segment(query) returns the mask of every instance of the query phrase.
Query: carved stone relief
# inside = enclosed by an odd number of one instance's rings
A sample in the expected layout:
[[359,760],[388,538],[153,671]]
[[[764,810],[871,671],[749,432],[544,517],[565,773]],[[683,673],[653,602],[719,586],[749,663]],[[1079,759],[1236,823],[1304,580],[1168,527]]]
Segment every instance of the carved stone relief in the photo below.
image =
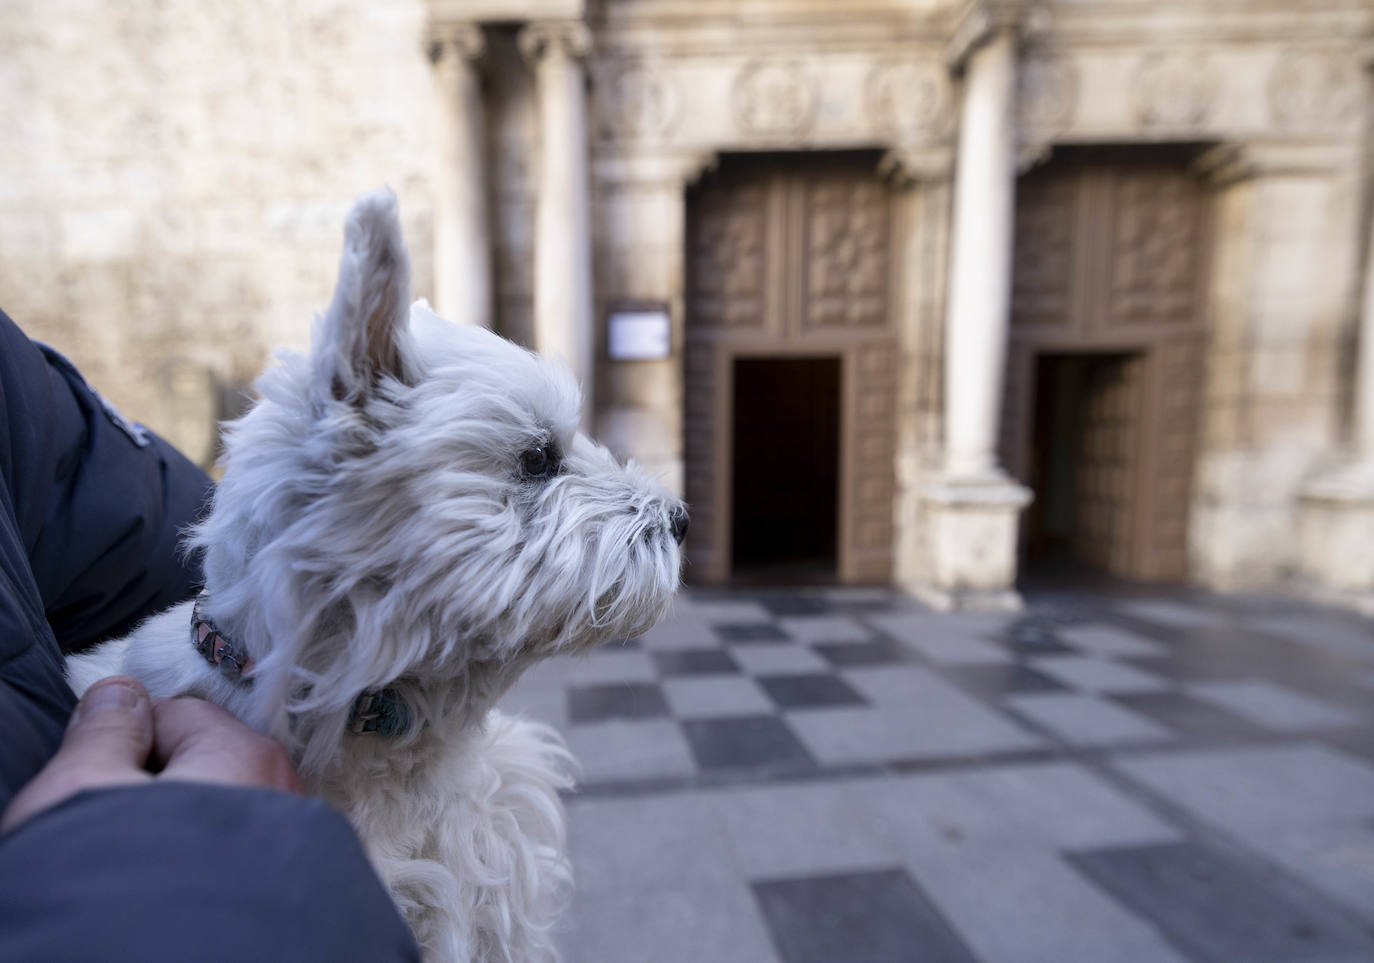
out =
[[1190,130],[1200,127],[1208,118],[1215,102],[1219,84],[1219,76],[1212,62],[1200,51],[1156,52],[1145,55],[1135,71],[1131,84],[1137,122],[1149,129],[1176,130]]
[[670,77],[646,63],[638,60],[610,65],[604,75],[604,82],[598,86],[599,130],[603,139],[614,141],[651,141],[664,139],[676,121],[679,105],[676,89]]
[[1042,133],[1061,131],[1071,126],[1077,106],[1078,92],[1078,75],[1075,66],[1068,60],[1044,57],[1023,60],[1019,77],[1018,105],[1020,126]]
[[948,72],[943,64],[933,62],[883,61],[873,66],[865,85],[865,107],[875,130],[895,135],[904,142],[936,139],[947,133],[950,124],[952,96]]
[[1279,59],[1269,78],[1268,93],[1271,116],[1276,125],[1283,128],[1316,128],[1340,125],[1354,118],[1358,109],[1361,77],[1355,60],[1336,51],[1309,51],[1288,51]]
[[743,134],[771,136],[793,136],[805,133],[813,122],[817,98],[815,81],[803,64],[794,60],[767,60],[748,63],[737,77],[733,92],[733,113],[736,126]]

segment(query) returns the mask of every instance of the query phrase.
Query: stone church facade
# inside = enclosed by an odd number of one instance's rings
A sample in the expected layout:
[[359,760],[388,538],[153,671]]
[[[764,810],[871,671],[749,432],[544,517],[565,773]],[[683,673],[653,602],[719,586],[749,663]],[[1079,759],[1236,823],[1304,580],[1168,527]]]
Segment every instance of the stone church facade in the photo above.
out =
[[[1012,607],[1018,572],[1070,562],[1132,580],[1194,583],[1225,590],[1287,586],[1361,607],[1374,606],[1374,274],[1370,226],[1374,12],[1364,0],[560,0],[434,0],[371,4],[303,0],[286,5],[167,3],[157,15],[103,13],[104,22],[62,22],[61,4],[28,4],[0,72],[0,119],[23,150],[0,161],[0,306],[71,354],[131,412],[208,457],[212,424],[273,343],[302,343],[306,317],[326,301],[342,207],[356,191],[387,181],[401,193],[420,292],[448,316],[480,323],[568,361],[588,391],[587,419],[606,443],[657,472],[692,503],[691,578],[705,584],[794,569],[848,583],[894,583],[940,606]],[[115,42],[100,75],[81,81],[85,50]],[[618,340],[634,321],[652,342],[629,351]],[[102,110],[87,83],[113,92]]]

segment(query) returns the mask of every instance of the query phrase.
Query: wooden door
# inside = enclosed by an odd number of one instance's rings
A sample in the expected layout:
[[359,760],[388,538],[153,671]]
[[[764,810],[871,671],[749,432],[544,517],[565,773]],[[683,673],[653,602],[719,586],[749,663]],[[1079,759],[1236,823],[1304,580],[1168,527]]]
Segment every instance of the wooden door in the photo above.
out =
[[1044,400],[1037,358],[1070,353],[1100,360],[1087,368],[1077,446],[1079,461],[1073,496],[1079,500],[1074,546],[1081,561],[1121,576],[1144,580],[1179,580],[1187,577],[1187,526],[1202,371],[1202,312],[1207,222],[1201,189],[1182,164],[1171,158],[1074,153],[1025,177],[1018,183],[1013,309],[1002,438],[1004,464],[1032,485],[1036,476],[1036,409]]
[[[734,361],[749,358],[827,358],[839,361],[839,503],[835,510],[836,578],[846,582],[884,582],[891,578],[892,560],[897,359],[892,314],[891,196],[877,174],[874,156],[841,154],[728,158],[688,195],[684,434],[686,494],[694,515],[687,548],[690,579],[706,582],[724,581],[732,572]],[[780,465],[777,484],[786,484],[786,465]]]

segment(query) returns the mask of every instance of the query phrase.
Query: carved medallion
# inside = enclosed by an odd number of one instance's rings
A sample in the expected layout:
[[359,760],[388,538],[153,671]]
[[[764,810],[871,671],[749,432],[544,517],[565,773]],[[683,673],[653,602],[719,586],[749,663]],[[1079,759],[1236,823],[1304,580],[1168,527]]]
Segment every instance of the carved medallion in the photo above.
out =
[[1354,59],[1337,51],[1290,51],[1280,57],[1269,78],[1268,93],[1271,115],[1276,125],[1285,128],[1317,128],[1342,125],[1356,117],[1360,91],[1360,74]]
[[937,138],[947,132],[950,118],[951,91],[948,73],[942,64],[931,62],[886,61],[878,63],[869,74],[865,86],[865,107],[876,130],[885,134],[896,134],[904,142]]
[[659,140],[669,131],[677,116],[678,100],[674,86],[663,73],[643,62],[633,61],[611,66],[598,90],[599,98],[600,133],[604,139],[614,141]]
[[813,122],[816,103],[815,80],[800,62],[793,60],[755,61],[743,68],[736,80],[733,93],[733,109],[736,126],[742,133],[769,136],[797,135],[806,132]]
[[1219,86],[1218,72],[1206,55],[1199,51],[1154,52],[1145,56],[1135,71],[1132,86],[1137,121],[1148,129],[1191,130],[1202,126],[1211,113]]
[[1078,77],[1076,67],[1067,60],[1042,58],[1025,60],[1020,72],[1018,101],[1021,126],[1043,133],[1063,131],[1072,125],[1078,97]]

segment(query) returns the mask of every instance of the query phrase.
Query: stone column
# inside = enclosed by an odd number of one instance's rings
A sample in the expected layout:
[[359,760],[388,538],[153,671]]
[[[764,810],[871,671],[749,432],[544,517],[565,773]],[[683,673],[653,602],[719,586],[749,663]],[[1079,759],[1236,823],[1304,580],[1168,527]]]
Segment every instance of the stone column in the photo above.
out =
[[534,67],[539,105],[540,155],[535,225],[534,318],[536,348],[543,354],[566,361],[583,387],[584,424],[589,424],[594,412],[594,339],[590,232],[588,140],[584,70],[581,61],[590,50],[590,32],[581,22],[538,22],[524,28],[518,38],[521,51]]
[[439,165],[436,181],[435,255],[435,308],[441,315],[456,322],[492,326],[492,270],[485,146],[485,119],[481,77],[476,64],[486,45],[481,27],[474,24],[449,24],[431,28],[430,48],[439,90]]
[[998,464],[996,453],[1009,322],[1015,177],[1016,34],[1011,24],[988,24],[981,36],[968,39],[955,180],[945,344],[945,461],[943,474],[924,488],[933,557],[928,581],[910,587],[928,602],[940,608],[1015,609],[1021,603],[1014,589],[1018,516],[1030,499],[1030,492],[1007,477]]
[[1303,487],[1298,499],[1299,569],[1307,591],[1312,595],[1374,617],[1374,221],[1370,222],[1358,334],[1358,351],[1349,454],[1333,469],[1318,474]]

